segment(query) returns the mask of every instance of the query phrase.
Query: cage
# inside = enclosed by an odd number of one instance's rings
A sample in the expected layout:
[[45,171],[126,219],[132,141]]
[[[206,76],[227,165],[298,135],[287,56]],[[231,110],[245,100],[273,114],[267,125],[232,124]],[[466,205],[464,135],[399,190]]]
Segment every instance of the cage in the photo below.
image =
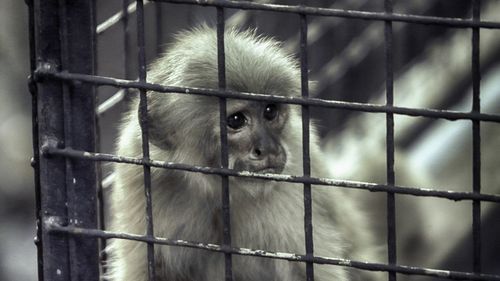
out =
[[[33,138],[37,210],[37,239],[39,280],[98,280],[101,274],[99,253],[108,239],[129,239],[148,244],[148,265],[149,280],[155,279],[153,250],[156,245],[194,248],[218,252],[225,256],[225,280],[232,280],[232,255],[246,255],[306,263],[307,280],[314,280],[314,263],[350,267],[361,270],[387,272],[389,280],[416,275],[442,279],[500,280],[499,272],[483,272],[482,234],[482,205],[500,203],[500,194],[481,192],[481,125],[485,123],[498,126],[500,119],[498,112],[482,112],[480,99],[481,59],[480,33],[500,29],[500,22],[481,19],[480,15],[482,4],[477,0],[470,1],[466,8],[454,10],[460,15],[430,16],[410,11],[394,12],[395,2],[387,0],[378,9],[362,10],[371,5],[358,0],[352,7],[346,2],[321,8],[324,3],[308,2],[277,4],[264,1],[195,0],[125,1],[113,5],[99,4],[100,8],[109,9],[119,6],[120,11],[97,25],[96,4],[92,1],[43,1],[29,0],[30,17],[31,69],[30,88],[33,98]],[[194,95],[211,95],[221,99],[220,115],[225,116],[225,102],[227,98],[254,99],[299,105],[302,109],[304,173],[300,175],[262,175],[229,170],[227,161],[219,168],[193,166],[150,159],[147,133],[143,133],[143,158],[126,157],[105,152],[111,149],[111,141],[100,139],[99,125],[112,126],[112,122],[103,116],[126,101],[132,89],[138,90],[141,101],[140,113],[146,121],[147,91],[188,93]],[[395,32],[410,33],[403,25],[437,26],[443,29],[467,30],[471,32],[469,50],[472,100],[471,107],[460,110],[422,107],[411,104],[397,105],[395,93],[395,55],[402,56],[396,48]],[[227,21],[246,21],[250,26],[264,19],[268,13],[276,13],[293,26],[293,35],[277,34],[288,39],[286,47],[299,48],[301,69],[302,97],[291,97],[257,95],[225,90],[224,31]],[[304,184],[304,199],[305,253],[279,253],[258,249],[252,250],[233,247],[231,241],[228,177],[253,177]],[[313,250],[311,207],[311,185],[325,185],[385,194],[387,262],[349,260],[342,257],[315,256]],[[464,201],[471,205],[472,258],[471,270],[452,270],[400,264],[397,257],[396,215],[401,209],[396,210],[396,195],[412,197],[429,197],[452,202]],[[385,167],[384,182],[377,182],[311,177],[308,159],[310,108],[382,115],[384,126]],[[153,236],[150,172],[151,167],[215,174],[222,177],[222,190],[224,233],[223,244],[217,245]],[[470,124],[472,184],[469,191],[396,184],[396,146],[407,144],[418,129],[429,125],[425,122],[398,137],[395,122],[405,122],[400,117],[421,117],[434,120],[461,120]],[[147,61],[159,53],[164,42],[164,34],[178,29],[180,24],[165,25],[170,9],[184,16],[187,25],[209,12],[217,28],[219,75],[219,89],[203,89],[154,84],[147,81]],[[146,235],[105,231],[105,194],[114,179],[107,168],[98,166],[101,161],[144,166],[146,208],[148,227]],[[384,102],[370,102],[366,96],[345,97],[310,96],[308,86],[310,63],[321,69],[313,74],[318,77],[320,90],[329,91],[333,87],[355,88],[344,75],[352,62],[359,62],[374,44],[380,45],[382,56],[370,60],[382,68]],[[315,42],[333,26],[339,31],[352,21],[357,23],[350,31],[375,30],[354,38],[344,38],[344,47],[333,45],[341,55],[326,64],[311,56],[311,41]],[[122,52],[97,60],[100,36],[113,29],[109,41],[121,40]],[[227,141],[221,126],[222,159],[227,159]],[[119,75],[99,75],[98,72],[114,72],[117,68],[124,71]],[[132,59],[132,46],[137,50],[137,60]],[[314,52],[328,52],[316,46]],[[99,105],[98,98],[109,97]],[[471,16],[462,14],[470,8]],[[434,31],[437,38],[444,31]],[[123,67],[113,60],[123,60]],[[155,27],[147,30],[146,24]],[[416,31],[427,32],[425,28]]]

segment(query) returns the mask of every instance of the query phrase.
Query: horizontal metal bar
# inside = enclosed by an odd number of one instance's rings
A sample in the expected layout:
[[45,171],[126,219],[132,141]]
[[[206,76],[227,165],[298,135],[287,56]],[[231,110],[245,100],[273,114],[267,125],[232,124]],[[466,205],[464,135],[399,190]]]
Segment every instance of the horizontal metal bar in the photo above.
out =
[[447,110],[425,109],[412,108],[384,105],[365,103],[350,102],[312,98],[292,97],[239,92],[228,90],[223,90],[185,87],[167,86],[156,84],[108,77],[73,73],[65,72],[55,72],[41,67],[35,73],[37,79],[44,78],[52,78],[67,81],[79,81],[92,84],[112,86],[122,88],[128,88],[143,89],[163,93],[169,93],[190,94],[212,96],[230,98],[293,104],[300,105],[307,105],[321,107],[379,113],[391,113],[410,116],[436,118],[440,118],[450,120],[475,120],[500,123],[500,115],[480,113],[476,112],[463,112]]
[[114,94],[109,98],[107,99],[98,106],[96,112],[99,115],[101,115],[112,108],[117,104],[123,100],[124,100],[125,96],[125,89],[120,89]]
[[[125,15],[122,10],[113,15],[97,26],[96,31],[97,34],[100,35],[111,27],[118,23],[122,19],[126,16]],[[131,3],[130,3],[127,8],[127,14],[131,14],[135,12],[136,10],[136,3],[135,1]],[[149,1],[144,1],[144,6],[152,2]]]
[[108,175],[101,181],[101,187],[103,190],[108,188],[111,187],[114,181],[116,176],[115,173],[112,173]]
[[153,167],[202,173],[240,177],[255,178],[294,183],[305,183],[309,184],[367,190],[373,192],[391,192],[410,195],[443,198],[456,201],[465,200],[476,200],[494,202],[500,203],[500,195],[475,193],[471,192],[462,192],[424,188],[418,188],[374,183],[332,179],[291,175],[264,173],[266,174],[244,171],[237,171],[232,169],[228,169],[198,166],[171,162],[153,160],[145,161],[144,159],[110,154],[89,152],[76,150],[69,148],[60,149],[55,147],[44,145],[41,152],[47,155],[57,155],[61,156],[94,161],[102,161],[140,165],[145,165]]
[[292,253],[280,252],[272,252],[263,250],[234,247],[226,247],[216,244],[204,243],[182,240],[177,240],[165,238],[115,232],[93,229],[88,229],[69,226],[62,226],[49,217],[43,222],[50,231],[75,235],[109,239],[116,238],[163,245],[184,247],[245,256],[251,256],[300,262],[312,262],[318,264],[325,264],[350,267],[364,270],[373,271],[394,272],[409,275],[433,276],[453,280],[471,280],[494,281],[500,281],[500,275],[478,274],[468,272],[452,271],[400,265],[391,265],[379,263],[365,262],[339,258],[316,256],[309,256]]
[[427,16],[405,14],[378,12],[374,12],[355,10],[344,10],[340,9],[299,6],[271,4],[259,3],[248,1],[212,0],[153,0],[159,2],[163,2],[179,4],[188,4],[206,6],[212,6],[248,10],[255,10],[302,14],[317,16],[324,16],[348,18],[356,19],[386,21],[402,22],[432,25],[441,25],[462,28],[477,27],[495,29],[500,29],[500,22],[472,20],[468,19],[443,17]]

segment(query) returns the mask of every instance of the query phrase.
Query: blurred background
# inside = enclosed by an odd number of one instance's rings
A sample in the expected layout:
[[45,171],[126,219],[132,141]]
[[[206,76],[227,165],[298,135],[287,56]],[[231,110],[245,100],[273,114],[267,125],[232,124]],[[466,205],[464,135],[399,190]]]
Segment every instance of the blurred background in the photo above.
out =
[[[29,71],[27,9],[22,1],[4,0],[0,2],[0,149],[2,157],[0,163],[0,280],[36,280],[36,253],[33,239],[35,228],[33,173],[29,161],[32,154],[31,133],[31,104],[26,82]],[[472,107],[471,42],[472,30],[402,23],[394,23],[394,97],[396,106],[470,111]],[[384,22],[310,16],[308,48],[311,79],[317,81],[313,95],[319,98],[385,104]],[[419,117],[395,116],[395,160],[396,184],[400,185],[459,191],[472,191],[472,126],[470,121],[451,121]],[[396,195],[398,264],[463,271],[472,271],[472,205],[470,201],[457,202],[444,199]],[[319,126],[325,151],[331,160],[330,167],[336,178],[381,183],[386,183],[385,157],[385,115],[314,107],[311,111]],[[124,37],[123,22],[102,24],[122,9],[122,0],[97,2],[98,42],[98,75],[135,79],[137,75],[135,21],[134,13],[130,13],[128,29],[130,36]],[[215,24],[215,9],[181,5],[146,3],[147,58],[151,62],[171,41],[175,33],[203,22]],[[299,19],[297,15],[267,12],[227,10],[227,25],[245,28],[257,28],[258,33],[278,39],[288,51],[298,55],[298,35]],[[482,29],[480,33],[481,91],[481,112],[500,114],[500,30]],[[483,193],[500,194],[500,123],[481,122],[481,180]],[[500,204],[482,203],[482,272],[500,274]],[[118,121],[127,101],[115,88],[101,86],[98,90],[100,104],[100,150],[112,154]],[[467,18],[471,17],[471,0],[428,0],[424,1],[395,1],[394,11],[398,13]],[[381,262],[386,262],[385,237],[386,233],[385,194],[358,191],[358,196],[375,228],[382,254]],[[383,0],[354,0],[320,1],[306,1],[309,6],[384,12]],[[500,22],[500,0],[482,0],[481,19]],[[441,280],[436,278],[400,275],[397,280]],[[281,1],[261,0],[257,2],[299,5],[299,1]],[[156,21],[158,10],[162,13],[161,22]],[[109,170],[103,166],[104,177],[109,176]]]

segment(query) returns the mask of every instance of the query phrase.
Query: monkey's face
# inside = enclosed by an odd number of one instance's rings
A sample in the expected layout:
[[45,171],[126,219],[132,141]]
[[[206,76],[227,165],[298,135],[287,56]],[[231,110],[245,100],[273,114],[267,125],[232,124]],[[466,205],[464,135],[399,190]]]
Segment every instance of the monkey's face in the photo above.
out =
[[230,101],[228,104],[228,116],[227,116],[229,156],[229,167],[237,170],[264,173],[280,173],[284,170],[287,160],[286,150],[283,146],[283,141],[282,131],[287,121],[288,109],[286,105],[267,103],[243,101]]

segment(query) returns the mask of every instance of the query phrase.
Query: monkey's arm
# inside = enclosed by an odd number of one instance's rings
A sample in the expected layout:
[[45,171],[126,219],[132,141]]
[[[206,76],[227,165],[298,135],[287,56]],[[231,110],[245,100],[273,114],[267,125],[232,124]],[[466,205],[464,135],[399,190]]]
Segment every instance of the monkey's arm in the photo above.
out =
[[[110,216],[109,230],[117,232],[142,235],[146,233],[145,204],[144,188],[143,184],[144,178],[142,166],[119,164],[115,164],[115,180],[109,198],[110,211],[111,217]],[[105,265],[106,269],[105,280],[116,281],[147,281],[147,266],[146,243],[120,239],[112,239],[106,249],[108,257]],[[140,133],[137,120],[130,116],[122,130],[118,144],[118,155],[137,157],[142,157]]]

